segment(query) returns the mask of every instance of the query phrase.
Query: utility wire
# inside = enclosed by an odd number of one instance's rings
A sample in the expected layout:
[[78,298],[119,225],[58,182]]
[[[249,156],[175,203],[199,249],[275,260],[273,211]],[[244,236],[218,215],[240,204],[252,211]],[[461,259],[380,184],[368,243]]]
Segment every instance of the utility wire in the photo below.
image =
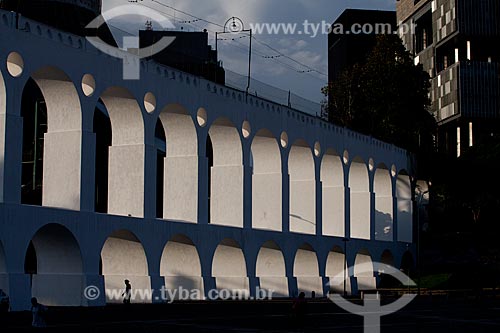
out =
[[254,37],[252,38],[260,44],[270,49],[275,52],[279,55],[290,60],[295,63],[307,68],[307,71],[303,71],[306,72],[316,72],[316,73],[327,77],[328,75],[322,72],[298,61],[284,54],[278,50],[268,44],[261,41],[260,41]]
[[219,27],[224,28],[224,26],[217,23],[212,22],[199,17],[193,15],[178,9],[171,6],[165,4],[159,1],[155,0],[150,0],[153,2],[158,4],[162,6],[173,10],[183,14],[191,17],[197,20],[205,22],[209,24],[214,25]]
[[[262,58],[272,60],[277,62],[289,69],[299,73],[309,74],[314,73],[327,77],[328,75],[287,55],[268,44],[259,40],[255,36],[251,36],[256,42],[265,47],[277,54],[273,55],[268,55],[252,50],[252,54],[254,52]],[[191,23],[201,21],[224,29],[224,26],[220,24],[210,21],[186,12],[178,9],[172,6],[168,5],[156,0],[150,0],[153,2],[163,7],[168,8],[185,15],[190,17],[195,20],[190,20],[178,21],[178,23],[186,23],[201,29],[202,28],[198,26]],[[300,66],[304,67],[306,69],[302,70],[298,69],[284,62],[279,60],[278,58],[285,58]],[[249,47],[239,42],[235,39],[227,39],[229,41],[233,41],[247,48]],[[170,17],[175,19],[175,17],[167,13],[160,11],[162,13]],[[151,9],[158,10],[145,5],[143,3],[142,5]],[[215,31],[207,30],[208,31],[215,34]],[[243,36],[238,38],[239,39],[249,36]],[[312,75],[310,76],[318,79],[320,79]],[[225,39],[218,39],[224,41]]]

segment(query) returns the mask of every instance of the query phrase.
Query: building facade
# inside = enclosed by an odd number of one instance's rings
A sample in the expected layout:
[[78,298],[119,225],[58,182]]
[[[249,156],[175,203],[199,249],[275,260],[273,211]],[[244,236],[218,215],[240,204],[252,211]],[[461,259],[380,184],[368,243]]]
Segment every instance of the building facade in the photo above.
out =
[[[363,263],[382,262],[409,270],[414,252],[412,174],[411,158],[404,150],[331,124],[295,110],[157,63],[128,56],[127,61],[140,62],[141,80],[123,80],[123,60],[102,53],[81,37],[7,11],[0,12],[0,288],[9,293],[13,310],[29,309],[29,299],[36,295],[42,304],[66,306],[101,306],[113,301],[105,291],[123,288],[123,280],[129,279],[134,289],[152,289],[155,293],[136,302],[158,302],[161,287],[201,290],[201,298],[212,289],[248,290],[254,296],[256,287],[275,290],[274,296],[284,297],[296,295],[300,291],[320,295],[343,288],[342,268],[348,266],[348,292],[376,288],[381,275],[377,272],[356,270]],[[102,291],[94,298],[84,293],[92,285]]]
[[500,2],[492,0],[398,0],[397,5],[398,21],[401,28],[401,36],[407,49],[415,55],[415,63],[421,63],[432,79],[432,87],[430,95],[432,103],[431,111],[439,124],[437,143],[440,151],[460,156],[463,151],[485,137],[498,134],[500,115],[500,49],[498,42],[500,35]]

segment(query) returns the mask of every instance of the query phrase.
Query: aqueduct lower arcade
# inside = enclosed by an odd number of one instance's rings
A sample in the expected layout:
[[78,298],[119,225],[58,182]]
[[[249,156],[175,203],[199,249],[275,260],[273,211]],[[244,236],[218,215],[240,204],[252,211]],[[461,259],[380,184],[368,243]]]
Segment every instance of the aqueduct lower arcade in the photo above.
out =
[[13,309],[26,309],[31,295],[50,305],[102,305],[116,300],[104,293],[93,299],[83,297],[85,288],[92,285],[102,290],[122,288],[127,278],[135,289],[154,289],[154,293],[139,301],[156,302],[160,288],[199,290],[201,299],[212,289],[239,289],[254,294],[257,287],[275,290],[275,296],[286,297],[301,291],[321,295],[331,290],[341,291],[345,285],[340,277],[344,267],[349,267],[346,284],[348,291],[376,288],[381,279],[378,272],[357,272],[356,265],[390,259],[399,267],[406,251],[413,252],[412,166],[405,151],[294,110],[148,61],[141,62],[141,81],[123,81],[121,60],[100,54],[82,39],[22,18],[19,23],[23,30],[16,29],[13,14],[0,11],[0,221],[0,288],[10,294]]

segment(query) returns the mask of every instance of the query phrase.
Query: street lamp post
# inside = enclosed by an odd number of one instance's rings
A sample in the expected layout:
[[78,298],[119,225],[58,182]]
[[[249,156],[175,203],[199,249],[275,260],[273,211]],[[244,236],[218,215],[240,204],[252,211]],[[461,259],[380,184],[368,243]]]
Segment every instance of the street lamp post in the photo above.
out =
[[215,47],[218,52],[218,36],[224,34],[229,34],[240,33],[244,32],[249,33],[249,44],[248,65],[248,71],[247,82],[246,95],[248,96],[249,91],[251,83],[251,71],[252,51],[252,47],[253,29],[245,29],[243,21],[237,17],[231,17],[224,25],[224,30],[221,32],[215,32]]

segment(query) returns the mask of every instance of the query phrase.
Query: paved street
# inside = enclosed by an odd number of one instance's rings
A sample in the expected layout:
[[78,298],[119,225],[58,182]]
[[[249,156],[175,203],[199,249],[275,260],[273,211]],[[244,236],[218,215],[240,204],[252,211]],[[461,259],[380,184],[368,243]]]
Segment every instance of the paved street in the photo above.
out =
[[[183,303],[167,305],[133,305],[129,307],[120,306],[92,309],[51,309],[48,318],[50,332],[66,332],[72,329],[90,332],[101,332],[120,329],[121,332],[296,332],[363,332],[363,321],[361,317],[346,313],[328,301],[319,300],[309,303],[305,326],[301,329],[294,326],[294,322],[290,313],[291,301],[253,302]],[[427,333],[458,332],[476,333],[489,332],[500,332],[500,300],[433,300],[425,299],[416,301],[407,308],[395,314],[382,318],[381,332],[423,332]],[[15,332],[29,331],[30,313],[9,314],[7,322],[8,331]]]

